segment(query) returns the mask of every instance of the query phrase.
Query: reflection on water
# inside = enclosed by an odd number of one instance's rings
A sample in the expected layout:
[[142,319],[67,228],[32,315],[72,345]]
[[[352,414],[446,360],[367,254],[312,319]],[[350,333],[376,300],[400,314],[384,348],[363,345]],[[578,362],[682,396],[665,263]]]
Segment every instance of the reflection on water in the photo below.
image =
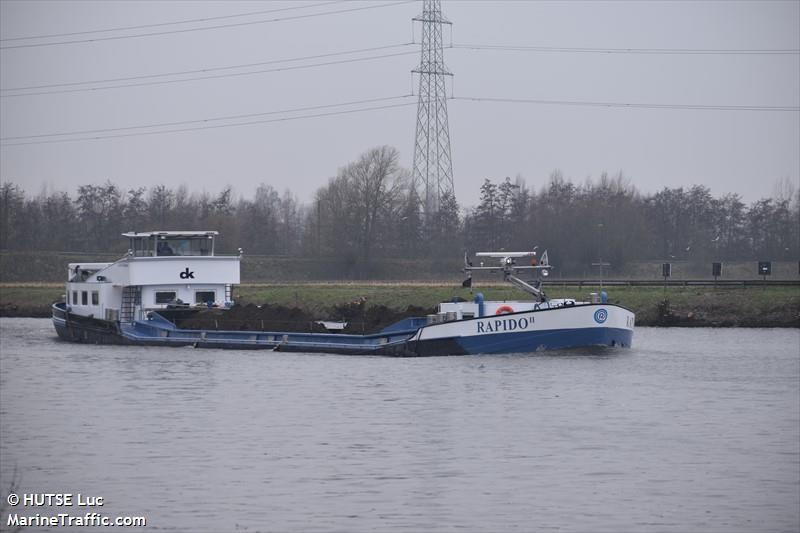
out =
[[800,524],[800,334],[795,330],[638,329],[633,349],[484,356],[400,359],[165,348],[86,346],[58,342],[48,320],[2,318],[0,342],[0,489],[4,494],[15,466],[21,475],[21,492],[69,492],[105,496],[104,515],[146,515],[149,529],[185,531],[436,531],[796,531]]

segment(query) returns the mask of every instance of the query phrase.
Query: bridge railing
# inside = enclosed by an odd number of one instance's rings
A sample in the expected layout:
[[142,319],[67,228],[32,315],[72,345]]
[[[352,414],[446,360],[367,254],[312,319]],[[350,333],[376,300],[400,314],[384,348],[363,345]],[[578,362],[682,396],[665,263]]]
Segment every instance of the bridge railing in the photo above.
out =
[[669,287],[694,286],[745,287],[762,287],[766,286],[783,287],[800,287],[800,280],[788,280],[770,279],[766,280],[754,279],[726,279],[722,280],[704,279],[676,279],[670,278],[665,281],[661,279],[613,279],[609,280],[603,279],[602,282],[598,279],[549,279],[547,285],[563,285],[583,287],[588,286],[602,286],[661,287],[665,285]]

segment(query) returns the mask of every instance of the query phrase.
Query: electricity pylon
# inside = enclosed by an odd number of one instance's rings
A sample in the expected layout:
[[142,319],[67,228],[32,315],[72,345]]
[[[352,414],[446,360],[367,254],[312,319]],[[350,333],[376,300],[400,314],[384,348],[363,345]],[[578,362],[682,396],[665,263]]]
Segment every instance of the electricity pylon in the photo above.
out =
[[454,191],[448,120],[445,76],[453,76],[444,63],[442,36],[442,25],[452,23],[443,17],[441,9],[441,0],[423,0],[423,13],[412,20],[422,22],[421,60],[419,67],[411,72],[419,74],[419,91],[414,156],[413,179],[424,205],[425,220],[429,223],[438,211],[441,200],[446,194],[453,195]]

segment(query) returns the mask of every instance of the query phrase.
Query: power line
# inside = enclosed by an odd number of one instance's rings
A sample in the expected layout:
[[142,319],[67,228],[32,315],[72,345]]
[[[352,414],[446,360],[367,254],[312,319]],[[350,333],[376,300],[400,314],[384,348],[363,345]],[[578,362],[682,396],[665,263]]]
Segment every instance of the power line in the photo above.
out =
[[5,46],[0,46],[0,50],[40,47],[59,45],[85,43],[116,40],[184,33],[244,26],[316,17],[390,7],[410,3],[417,0],[402,0],[402,1],[376,5],[370,5],[344,9],[299,15],[260,20],[193,28],[170,30],[129,35],[101,37],[85,39],[70,40],[45,43],[22,44]]
[[[180,79],[149,81],[92,87],[22,92],[14,94],[0,94],[0,98],[71,93],[123,88],[170,84],[213,79],[244,76],[267,73],[296,70],[343,64],[416,54],[416,51],[410,51],[339,60],[250,71],[190,77]],[[349,53],[358,53],[359,51],[350,51],[298,58],[258,63],[252,65],[261,65],[275,63],[297,61],[318,57],[342,55]],[[182,72],[138,76],[127,78],[119,78],[123,80],[132,80],[184,75]],[[228,70],[238,68],[246,68],[250,65],[240,65],[188,71],[185,73],[198,72],[208,72],[218,70]],[[95,82],[79,82],[64,84],[55,84],[41,87],[62,87],[80,84],[107,83],[116,80],[102,80]],[[405,46],[409,44],[372,48],[375,50]],[[2,91],[24,90],[22,87],[17,89],[2,89]],[[371,49],[362,49],[361,51],[366,51]]]
[[460,49],[510,51],[548,52],[567,53],[594,53],[617,54],[640,54],[689,55],[800,55],[800,49],[700,49],[678,48],[598,48],[576,47],[533,46],[517,45],[495,45],[458,43],[452,45],[453,48]]
[[[228,120],[238,120],[255,117],[349,106],[401,99],[405,99],[415,96],[411,94],[394,96],[304,107],[210,118],[101,129],[85,130],[0,138],[0,141],[6,142],[5,146],[13,146],[23,144],[37,144],[41,142],[56,142],[69,141],[74,139],[62,139],[47,141],[35,141],[48,137],[110,133],[140,129],[178,126]],[[800,111],[800,106],[767,106],[667,104],[576,101],[511,98],[487,97],[472,97],[456,96],[448,99],[481,102],[530,104],[584,106],[624,108],[669,109],[735,111],[784,111],[795,112]],[[131,135],[143,134],[166,133],[207,128],[202,127],[160,132],[139,132]],[[17,143],[7,143],[7,141],[22,141],[32,140],[35,142]],[[245,125],[249,123],[221,125],[226,126]],[[88,138],[107,138],[104,136]],[[396,104],[388,107],[398,107]]]
[[[86,140],[84,139],[60,139],[44,141],[36,141],[49,137],[59,137],[75,135],[104,134],[142,129],[181,126],[192,124],[205,124],[212,122],[231,120],[239,120],[263,116],[301,112],[365,104],[371,104],[394,100],[411,98],[411,94],[358,100],[331,104],[327,104],[271,111],[192,120],[159,123],[120,127],[41,134],[22,136],[2,137],[0,141],[4,141],[4,146],[14,146],[22,144],[36,144],[44,142],[62,142],[74,140]],[[175,131],[188,131],[196,129],[208,129],[205,127],[170,130],[162,132],[138,132],[120,136],[124,136],[144,134],[167,133]],[[7,141],[24,141],[34,141],[35,142],[15,143],[5,143]],[[221,127],[243,125],[237,124],[218,125],[212,127]],[[108,137],[104,135],[100,137],[89,137],[89,139]],[[245,123],[260,123],[259,121]]]
[[[399,44],[374,47],[292,58],[266,61],[253,63],[144,75],[97,80],[28,86],[0,89],[1,92],[35,91],[16,94],[0,94],[0,98],[8,97],[56,94],[103,89],[122,88],[130,86],[140,86],[141,84],[119,85],[107,87],[97,87],[73,90],[39,91],[41,89],[50,89],[62,87],[76,87],[82,85],[93,85],[204,73],[255,67],[265,65],[338,56],[409,46],[417,43],[408,42]],[[453,48],[462,49],[511,51],[599,53],[620,54],[664,54],[697,55],[706,54],[729,55],[743,54],[748,55],[763,55],[767,54],[786,55],[800,55],[800,49],[654,49],[632,48],[619,49],[607,48],[580,48],[533,46],[462,44],[453,44]],[[210,77],[162,81],[157,83],[176,83],[206,79]],[[236,76],[278,71],[282,69],[230,74]],[[293,68],[307,68],[332,64],[337,64],[334,62]],[[373,58],[353,59],[353,61],[369,60]],[[377,56],[376,59],[391,56]]]
[[[251,121],[229,124],[209,125],[158,131],[134,132],[61,139],[41,139],[45,137],[75,135],[84,135],[88,132],[117,132],[135,129],[197,123],[205,123],[218,120],[230,120],[236,118],[243,118],[343,106],[412,97],[413,95],[399,96],[299,108],[285,110],[197,120],[116,128],[47,134],[22,137],[11,137],[0,139],[0,141],[33,139],[25,142],[1,143],[2,147],[59,143],[125,137],[178,133],[209,129],[215,129],[316,118],[403,107],[418,104],[413,101],[354,109]],[[800,107],[784,106],[736,106],[668,104],[647,104],[604,102],[546,100],[530,99],[479,97],[450,97],[454,100],[554,105],[591,106],[607,107],[706,110],[739,111],[800,111]]]
[[6,88],[0,88],[0,92],[20,91],[86,85],[109,83],[183,75],[253,67],[286,62],[291,62],[367,52],[375,51],[408,46],[415,43],[408,42],[389,45],[357,49],[306,56],[265,61],[245,64],[223,66],[181,71],[125,77],[62,83]]
[[[55,94],[160,84],[177,83],[215,78],[224,76],[213,76],[162,81],[149,84],[127,84],[104,87],[93,87],[70,90],[38,91],[42,89],[48,89],[140,80],[248,68],[265,65],[338,56],[409,46],[417,43],[404,43],[292,58],[274,60],[245,64],[206,68],[182,71],[85,81],[38,85],[0,89],[0,92],[20,92],[16,94],[0,94],[0,98],[10,97]],[[800,54],[800,49],[619,49],[597,48],[576,48],[529,46],[499,45],[455,44],[452,48],[463,49],[513,51],[611,53],[653,54],[720,54],[724,55],[743,54],[776,54],[781,55]],[[340,62],[331,62],[280,69],[276,69],[242,73],[235,73],[227,76],[237,76],[336,64]],[[394,55],[385,55],[372,57],[353,59],[349,61],[358,61],[390,57]]]
[[39,35],[8,38],[1,38],[0,42],[4,42],[76,36],[117,31],[125,31],[173,25],[205,22],[272,13],[302,9],[306,9],[344,2],[345,0],[334,0],[308,5],[287,7],[275,9],[256,11],[245,13],[201,18],[149,24],[83,31],[64,33]]
[[162,131],[131,133],[67,139],[36,141],[6,144],[0,144],[0,147],[69,142],[125,137],[178,133],[201,130],[243,126],[279,122],[325,117],[378,110],[382,110],[407,106],[416,105],[416,102],[405,102],[403,103],[393,104],[349,110],[337,111],[293,117],[285,117],[273,119],[261,120],[232,124],[213,125]]
[[535,104],[550,105],[586,106],[601,107],[626,108],[667,109],[700,110],[733,111],[769,111],[796,112],[800,111],[800,107],[796,106],[731,105],[709,105],[675,104],[631,103],[613,102],[581,101],[552,100],[517,98],[483,97],[455,96],[450,99],[481,102]]

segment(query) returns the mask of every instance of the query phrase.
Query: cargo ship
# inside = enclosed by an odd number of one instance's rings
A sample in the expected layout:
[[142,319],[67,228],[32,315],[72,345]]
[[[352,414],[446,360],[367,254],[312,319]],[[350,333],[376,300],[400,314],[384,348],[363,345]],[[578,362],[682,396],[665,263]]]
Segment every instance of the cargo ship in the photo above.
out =
[[316,323],[327,328],[323,332],[192,329],[179,326],[186,318],[212,308],[222,312],[235,306],[233,288],[240,283],[241,248],[238,255],[216,255],[215,243],[219,233],[215,231],[155,231],[123,233],[130,243],[127,253],[117,261],[106,263],[69,263],[64,301],[52,305],[52,320],[57,334],[63,340],[80,343],[236,349],[265,349],[274,351],[358,355],[425,356],[538,352],[542,350],[599,346],[626,348],[632,345],[635,314],[621,305],[608,303],[604,293],[591,295],[587,302],[568,298],[550,299],[542,288],[551,268],[546,251],[539,257],[535,248],[528,252],[484,252],[476,254],[477,266],[465,256],[464,272],[468,275],[462,286],[471,286],[473,273],[487,271],[498,274],[528,296],[521,300],[487,301],[480,292],[468,301],[457,299],[439,304],[435,314],[408,317],[378,331],[357,335],[342,332],[342,322],[323,318]]

